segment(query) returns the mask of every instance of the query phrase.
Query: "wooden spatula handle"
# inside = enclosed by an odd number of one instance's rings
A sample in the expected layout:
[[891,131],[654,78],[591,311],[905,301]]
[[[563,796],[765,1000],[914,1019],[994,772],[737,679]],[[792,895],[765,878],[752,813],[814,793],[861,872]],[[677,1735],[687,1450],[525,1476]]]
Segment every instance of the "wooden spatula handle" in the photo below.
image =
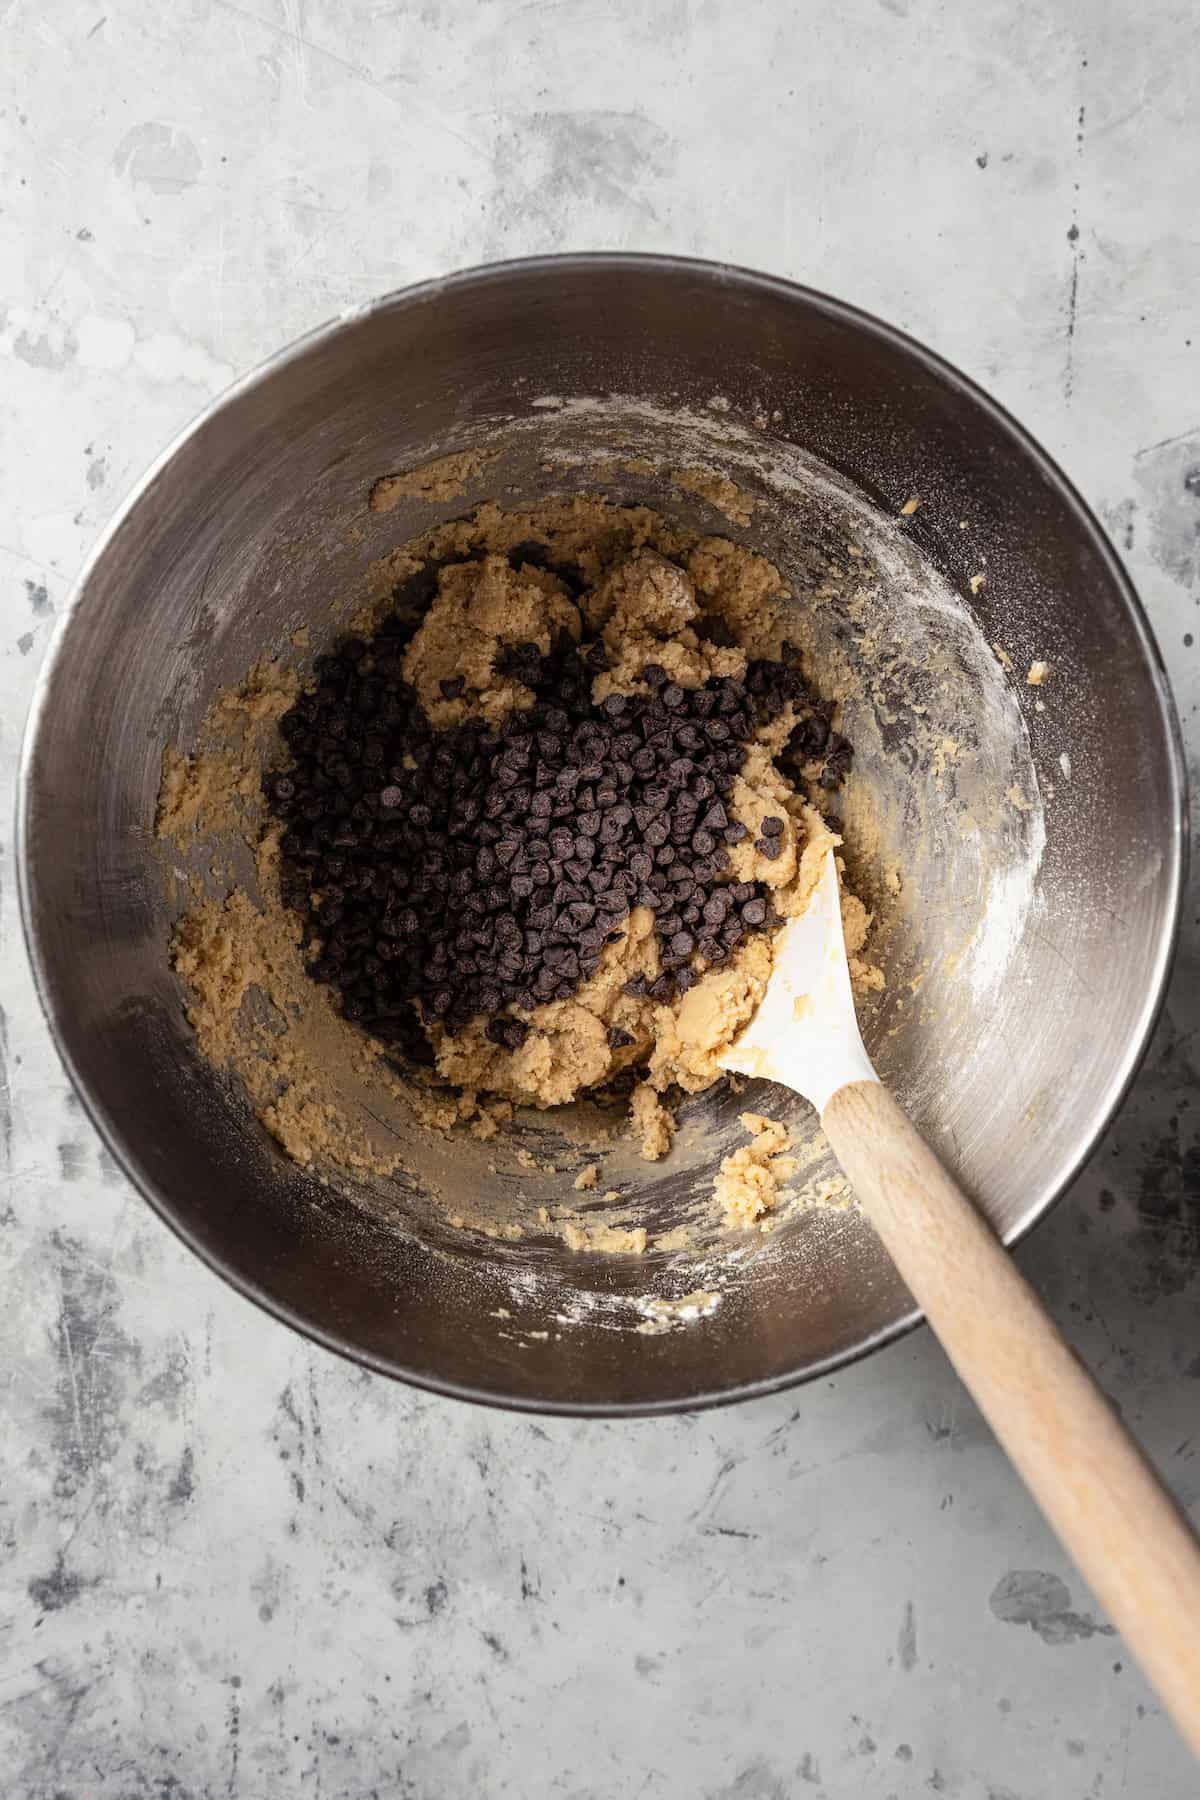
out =
[[836,1091],[822,1114],[823,1127],[868,1217],[988,1422],[1191,1746],[1200,1756],[1200,1542],[1095,1383],[1077,1359],[981,1215],[950,1177],[890,1094],[878,1083],[858,1080]]

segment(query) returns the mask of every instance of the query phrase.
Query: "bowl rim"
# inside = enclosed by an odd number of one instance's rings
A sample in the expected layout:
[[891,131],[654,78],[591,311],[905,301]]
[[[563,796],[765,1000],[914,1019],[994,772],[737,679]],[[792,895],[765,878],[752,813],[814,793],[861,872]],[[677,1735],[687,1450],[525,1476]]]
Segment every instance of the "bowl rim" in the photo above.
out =
[[651,1401],[594,1403],[510,1395],[408,1369],[311,1322],[201,1242],[163,1189],[136,1170],[115,1121],[93,1099],[73,1060],[38,937],[32,879],[34,811],[33,768],[55,668],[64,638],[110,545],[176,455],[224,409],[340,333],[367,319],[423,306],[460,287],[500,287],[515,278],[623,270],[685,275],[794,302],[874,337],[983,410],[1011,438],[1082,526],[1120,598],[1155,688],[1170,774],[1171,825],[1165,850],[1165,919],[1158,935],[1151,978],[1086,1139],[1002,1240],[1010,1250],[1047,1216],[1084,1168],[1130,1091],[1161,1013],[1178,943],[1190,853],[1187,775],[1180,722],[1161,652],[1140,597],[1099,519],[1058,464],[1007,408],[940,354],[863,308],[788,278],[713,259],[650,252],[577,251],[507,259],[475,265],[401,287],[345,309],[281,347],[224,388],[169,440],[121,502],[81,564],[35,679],[22,739],[16,782],[14,839],[21,923],[37,995],[52,1041],[91,1123],[127,1178],[177,1239],[239,1294],[310,1341],[362,1368],[445,1398],[536,1415],[606,1419],[660,1416],[730,1405],[796,1388],[865,1358],[925,1323],[918,1307],[858,1343],[804,1368],[700,1394]]

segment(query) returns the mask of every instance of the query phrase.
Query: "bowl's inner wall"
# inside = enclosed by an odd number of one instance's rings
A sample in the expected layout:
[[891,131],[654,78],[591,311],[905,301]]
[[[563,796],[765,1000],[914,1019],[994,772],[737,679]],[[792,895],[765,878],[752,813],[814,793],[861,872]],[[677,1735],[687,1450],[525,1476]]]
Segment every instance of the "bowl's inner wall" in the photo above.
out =
[[[905,1292],[855,1213],[810,1210],[734,1257],[573,1258],[553,1244],[456,1244],[427,1207],[421,1233],[395,1231],[362,1205],[320,1187],[285,1160],[195,1053],[165,952],[173,905],[150,839],[163,744],[189,745],[212,694],[306,621],[318,647],[361,594],[366,563],[460,504],[367,518],[364,495],[375,476],[466,444],[505,443],[488,489],[503,505],[597,483],[587,457],[603,452],[721,465],[762,502],[747,532],[651,483],[616,477],[604,485],[768,552],[801,596],[832,587],[798,630],[842,689],[860,761],[847,818],[902,870],[904,903],[893,908],[888,994],[870,1025],[871,1048],[947,1157],[1007,1235],[1034,1216],[1088,1146],[1136,1055],[1166,949],[1179,801],[1157,669],[1105,551],[1053,477],[992,411],[888,337],[790,291],[700,269],[594,265],[508,269],[412,297],[318,339],[225,403],[162,468],[93,567],[50,670],[27,782],[26,882],[40,977],[73,1071],[127,1167],[199,1248],[285,1315],[389,1368],[484,1395],[561,1405],[644,1406],[701,1398],[811,1370],[888,1331],[908,1310]],[[650,1218],[666,1224],[696,1202],[747,1103],[803,1122],[800,1104],[766,1091],[694,1101],[676,1162],[641,1172]],[[724,1303],[703,1319],[656,1337],[637,1333],[636,1297],[720,1285]],[[452,1150],[461,1182],[489,1180],[481,1146]],[[856,609],[852,545],[860,554],[875,601]],[[929,750],[935,728],[957,746],[935,769]],[[1035,658],[1054,669],[1044,689],[1023,686]],[[901,534],[891,522],[911,494],[922,503]],[[555,448],[585,459],[574,468],[542,468]],[[914,699],[928,709],[919,732],[904,712]],[[883,666],[891,677],[873,693],[863,672]],[[990,644],[1012,659],[1007,682]]]

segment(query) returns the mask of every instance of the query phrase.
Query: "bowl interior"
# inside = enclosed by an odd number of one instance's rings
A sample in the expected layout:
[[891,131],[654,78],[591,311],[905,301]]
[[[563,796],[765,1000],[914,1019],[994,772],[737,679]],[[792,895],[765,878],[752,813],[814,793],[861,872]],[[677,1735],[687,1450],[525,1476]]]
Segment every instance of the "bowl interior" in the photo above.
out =
[[[475,1397],[571,1410],[649,1409],[732,1396],[811,1374],[899,1329],[912,1303],[853,1208],[795,1203],[772,1235],[723,1238],[711,1227],[710,1182],[747,1106],[788,1120],[808,1149],[798,1186],[809,1201],[833,1177],[804,1104],[764,1084],[692,1098],[672,1157],[652,1167],[615,1142],[604,1175],[633,1197],[656,1237],[690,1220],[690,1247],[636,1258],[573,1253],[535,1229],[517,1243],[456,1231],[446,1219],[473,1196],[501,1215],[561,1201],[596,1126],[588,1108],[521,1121],[541,1171],[461,1135],[443,1141],[399,1117],[407,1166],[395,1180],[318,1180],[281,1155],[234,1086],[198,1058],[166,949],[182,891],[165,870],[152,828],[164,744],[191,745],[210,700],[266,651],[311,657],[361,602],[381,558],[404,539],[487,498],[512,508],[558,492],[603,492],[765,551],[784,573],[817,684],[840,695],[857,757],[844,812],[851,867],[876,919],[888,986],[865,1022],[869,1048],[925,1131],[1007,1238],[1029,1225],[1076,1169],[1134,1068],[1166,973],[1178,896],[1183,811],[1169,697],[1135,600],[1096,527],[1050,465],[994,407],[942,366],[872,321],[783,284],[699,265],[604,257],[515,265],[416,290],[307,340],[235,390],[162,461],[104,541],[61,630],[31,723],[23,788],[24,898],[39,983],[70,1069],[118,1157],[172,1225],[238,1285],[305,1330],[387,1371]],[[377,476],[467,446],[497,453],[465,497],[368,514],[365,496]],[[671,482],[672,469],[720,469],[757,501],[750,526],[738,526]],[[721,1300],[665,1313],[653,1304],[700,1291]],[[312,647],[287,650],[302,625]]]

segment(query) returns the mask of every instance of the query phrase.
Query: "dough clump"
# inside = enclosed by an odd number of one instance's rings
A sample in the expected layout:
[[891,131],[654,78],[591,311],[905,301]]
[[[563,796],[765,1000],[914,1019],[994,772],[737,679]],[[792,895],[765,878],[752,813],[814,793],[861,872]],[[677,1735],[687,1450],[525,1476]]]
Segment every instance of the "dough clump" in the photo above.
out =
[[748,1112],[740,1115],[740,1123],[751,1136],[750,1143],[739,1148],[723,1160],[714,1187],[714,1196],[722,1208],[727,1225],[738,1227],[754,1226],[777,1207],[780,1183],[796,1173],[796,1158],[783,1154],[789,1147],[789,1134],[783,1125],[762,1115]]
[[432,725],[444,729],[475,715],[497,725],[512,711],[528,709],[533,703],[532,691],[504,673],[506,649],[533,642],[544,655],[559,628],[579,639],[580,617],[559,578],[528,564],[514,571],[505,557],[490,554],[481,561],[452,565],[440,571],[437,597],[406,652],[403,675],[415,690]]

